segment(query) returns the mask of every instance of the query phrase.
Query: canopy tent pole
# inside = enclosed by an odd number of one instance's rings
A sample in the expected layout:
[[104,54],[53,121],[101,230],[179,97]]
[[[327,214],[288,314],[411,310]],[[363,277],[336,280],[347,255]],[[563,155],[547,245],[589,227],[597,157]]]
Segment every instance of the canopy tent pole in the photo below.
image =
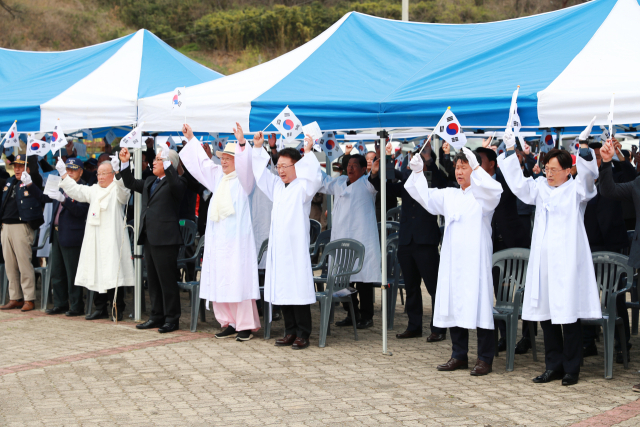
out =
[[[141,193],[134,192],[134,272],[135,276],[134,297],[134,321],[141,321],[142,293],[142,246],[137,244],[138,233],[140,229],[140,227]],[[135,150],[135,153],[133,161],[134,165],[134,176],[137,180],[142,178],[142,157],[143,153],[142,148]]]
[[387,278],[387,255],[386,242],[387,238],[386,229],[386,146],[387,132],[383,130],[377,133],[380,138],[380,158],[379,175],[380,179],[381,215],[380,238],[381,244],[381,280],[382,322],[382,353],[386,355],[387,351],[387,291],[388,287]]
[[402,21],[409,21],[409,0],[402,0]]
[[[328,194],[326,196],[326,201],[327,223],[327,230],[331,230],[332,216],[332,196]],[[325,172],[330,178],[332,175],[332,164],[327,155],[325,162]],[[325,213],[322,211],[321,216]]]

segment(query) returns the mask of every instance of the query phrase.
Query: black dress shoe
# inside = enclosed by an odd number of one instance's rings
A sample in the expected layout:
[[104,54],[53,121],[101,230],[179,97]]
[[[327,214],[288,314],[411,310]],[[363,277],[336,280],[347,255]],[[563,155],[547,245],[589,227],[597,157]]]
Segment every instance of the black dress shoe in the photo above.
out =
[[531,342],[529,338],[525,338],[523,337],[517,344],[515,348],[515,354],[525,354],[529,351],[528,350],[532,348]]
[[532,381],[535,383],[547,383],[552,381],[561,379],[563,376],[563,372],[561,371],[548,370],[543,373],[543,374],[539,376],[534,378]]
[[68,307],[54,307],[50,309],[46,309],[45,312],[48,315],[54,315],[61,314],[65,313],[68,309]]
[[593,343],[583,348],[583,358],[593,356],[597,356],[598,354],[597,348],[595,344],[596,343]]
[[109,319],[109,315],[106,309],[102,310],[97,310],[95,311],[91,314],[85,317],[86,320]]
[[280,310],[279,310],[272,312],[272,322],[281,320],[282,319],[282,315]]
[[292,349],[297,350],[306,349],[310,344],[308,338],[297,337],[293,343],[292,345]]
[[373,320],[371,319],[367,320],[363,320],[357,323],[356,326],[357,329],[365,329],[369,328],[373,326]]
[[396,338],[399,339],[406,339],[413,338],[422,337],[422,330],[416,330],[412,331],[410,330],[406,330],[402,333],[398,334],[396,334]]
[[158,329],[159,334],[160,333],[169,333],[175,331],[179,329],[179,323],[166,323]]
[[504,338],[500,338],[498,341],[497,345],[498,349],[499,352],[503,352],[506,351],[506,339]]
[[335,326],[342,327],[352,326],[353,324],[353,322],[350,316],[347,316],[346,318],[341,321],[335,322]]
[[157,321],[155,321],[150,319],[145,322],[140,324],[137,324],[136,327],[138,329],[151,329],[158,328],[162,326],[163,326],[163,322]]
[[[616,353],[616,363],[618,364],[622,364],[624,363],[623,354],[621,350],[617,350]],[[630,362],[630,353],[628,349],[627,352],[627,361]]]
[[431,333],[429,337],[428,336],[426,341],[430,343],[433,342],[437,342],[442,341],[446,339],[446,333],[443,334]]
[[65,316],[70,317],[75,317],[80,316],[84,314],[84,311],[69,310],[65,312]]
[[579,374],[565,374],[563,378],[562,379],[562,385],[564,386],[568,386],[578,384]]

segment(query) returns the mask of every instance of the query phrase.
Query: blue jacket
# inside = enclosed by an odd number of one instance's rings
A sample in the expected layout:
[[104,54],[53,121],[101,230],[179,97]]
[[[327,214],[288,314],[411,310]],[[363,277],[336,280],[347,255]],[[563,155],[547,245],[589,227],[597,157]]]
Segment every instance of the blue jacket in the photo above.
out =
[[32,189],[38,188],[37,182],[33,182],[29,187],[24,186],[21,181],[17,181],[14,175],[6,181],[2,194],[2,202],[0,206],[0,218],[2,218],[6,204],[8,200],[8,196],[14,185],[19,185],[16,191],[16,198],[20,220],[28,223],[33,229],[37,229],[44,222],[42,205],[38,198],[35,197]]
[[[62,202],[63,208],[60,214],[58,228],[58,237],[60,246],[65,247],[78,247],[82,246],[89,207],[89,203],[84,203],[78,202],[66,196],[65,202]],[[39,200],[41,204],[52,203],[52,213],[50,222],[53,235],[53,226],[58,209],[61,202],[52,199],[45,195],[42,190],[34,185],[30,185],[29,190],[33,192],[33,196]],[[81,180],[77,184],[86,185],[85,181]]]

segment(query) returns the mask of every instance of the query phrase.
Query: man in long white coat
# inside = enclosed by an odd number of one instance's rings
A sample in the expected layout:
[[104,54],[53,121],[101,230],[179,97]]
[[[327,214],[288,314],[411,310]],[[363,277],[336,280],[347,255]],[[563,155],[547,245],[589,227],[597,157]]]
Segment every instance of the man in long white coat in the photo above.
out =
[[[366,175],[367,167],[367,161],[363,155],[358,154],[350,156],[347,167],[347,174],[334,178],[323,173],[323,184],[319,192],[334,196],[332,215],[331,241],[347,238],[356,240],[363,244],[366,249],[362,271],[350,277],[351,281],[358,292],[351,295],[356,319],[351,319],[350,314],[342,321],[336,322],[336,326],[351,326],[355,322],[358,329],[373,327],[374,303],[374,289],[373,284],[380,281],[381,256],[377,225],[375,201],[377,192],[373,184],[377,177],[379,162],[375,162],[372,167],[371,175]],[[360,304],[358,304],[358,294],[360,299]]]
[[180,157],[188,172],[212,193],[205,233],[205,243],[200,285],[200,297],[212,303],[216,319],[224,329],[221,333],[215,334],[216,338],[226,338],[235,336],[237,341],[247,341],[252,337],[252,333],[260,329],[260,322],[255,300],[260,299],[257,258],[248,196],[253,188],[253,175],[251,170],[237,173],[235,161],[240,151],[244,149],[244,140],[238,142],[239,147],[234,143],[227,143],[224,150],[216,153],[221,161],[221,165],[216,164],[209,158],[198,140],[194,137],[191,127],[185,123],[182,131],[189,141],[180,152]]
[[580,319],[599,318],[601,314],[599,291],[596,281],[588,239],[584,226],[584,215],[587,203],[598,193],[594,182],[598,176],[597,162],[586,142],[590,129],[580,136],[581,149],[576,165],[578,172],[576,179],[571,176],[572,158],[568,151],[553,149],[547,153],[544,160],[546,177],[524,178],[514,149],[515,141],[513,134],[507,132],[503,138],[508,152],[499,156],[498,163],[507,183],[514,194],[525,203],[537,206],[522,311],[522,320],[540,321],[544,334],[546,371],[532,381],[536,383],[544,383],[562,378],[562,385],[572,385],[578,383],[582,344],[582,335]]
[[432,215],[444,215],[446,223],[441,252],[433,325],[450,329],[453,351],[449,361],[437,367],[438,371],[450,371],[468,368],[468,330],[477,328],[478,348],[478,358],[471,374],[475,376],[486,375],[492,371],[495,341],[493,333],[494,326],[492,310],[493,305],[491,220],[503,188],[479,166],[479,158],[466,147],[454,157],[455,177],[461,188],[434,189],[429,187],[423,172],[423,162],[420,155],[413,156],[409,166],[413,172],[405,185],[406,191]]
[[[88,186],[78,184],[67,175],[65,164],[59,159],[56,167],[62,178],[60,186],[69,197],[79,202],[90,203],[75,281],[75,286],[81,286],[98,293],[94,299],[96,311],[86,317],[90,320],[108,317],[106,310],[107,301],[113,301],[117,287],[134,286],[134,273],[129,238],[125,229],[126,223],[124,208],[130,197],[130,193],[121,180],[114,179],[115,173],[119,168],[118,159],[114,157],[111,163],[107,161],[98,166],[98,185]],[[125,307],[123,290],[117,292],[116,299],[117,320],[122,320]]]
[[302,158],[297,149],[287,148],[279,152],[277,168],[279,176],[275,176],[266,169],[270,157],[263,148],[264,136],[260,131],[254,138],[254,147],[252,151],[252,167],[257,185],[273,203],[266,265],[264,299],[270,303],[281,306],[285,324],[285,337],[276,340],[275,346],[290,346],[294,349],[303,349],[308,347],[312,324],[310,305],[316,302],[314,282],[309,253],[309,216],[312,198],[321,186],[320,164],[313,153],[309,154],[313,143],[310,136],[306,136],[304,152],[308,154]]

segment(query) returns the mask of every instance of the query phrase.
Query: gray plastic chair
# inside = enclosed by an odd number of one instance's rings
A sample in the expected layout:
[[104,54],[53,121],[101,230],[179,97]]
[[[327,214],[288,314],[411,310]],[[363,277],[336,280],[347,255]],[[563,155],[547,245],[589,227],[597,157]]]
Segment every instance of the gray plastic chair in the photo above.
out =
[[[264,285],[259,287],[263,305],[263,309],[264,331],[264,339],[266,340],[270,339],[271,325],[271,321],[268,321],[269,317],[270,303],[266,301],[264,294]],[[269,239],[265,239],[262,243],[257,255],[258,266],[261,262],[264,255],[265,256],[268,246]],[[264,283],[265,269],[259,269],[258,272],[263,279],[262,283]]]
[[[399,222],[391,221],[387,221],[386,223],[387,239],[391,234],[398,233],[399,233],[400,229],[400,225]],[[381,225],[381,224],[382,223],[378,222],[378,227],[379,239],[381,235],[380,233]]]
[[311,219],[310,220],[310,244],[313,244],[316,240],[320,234],[322,230],[322,228],[321,224],[317,220]]
[[[623,345],[625,341],[622,339],[625,335],[622,319],[617,316],[616,305],[616,299],[619,294],[627,292],[632,288],[633,270],[628,264],[628,257],[623,255],[611,252],[594,252],[592,256],[596,279],[600,292],[601,309],[603,315],[601,319],[585,319],[581,320],[582,325],[597,325],[602,327],[604,342],[605,379],[613,379],[614,341],[614,332],[616,326]],[[622,351],[624,368],[628,369],[627,351]]]
[[400,222],[401,210],[402,206],[398,206],[387,211],[387,220],[389,221]]
[[8,293],[8,279],[6,273],[5,266],[4,262],[3,264],[0,264],[0,266],[2,281],[0,292],[1,304],[5,305],[6,294]]
[[193,221],[186,219],[179,219],[180,232],[183,239],[183,243],[179,249],[178,260],[182,260],[185,256],[186,248],[190,247],[194,245],[195,239],[197,232],[197,225]]
[[391,284],[387,310],[388,316],[387,326],[389,331],[394,329],[395,308],[397,303],[398,292],[400,293],[403,305],[405,300],[402,296],[402,290],[405,286],[401,268],[397,257],[397,253],[399,241],[399,237],[398,233],[391,234],[387,241],[387,272],[388,284]]
[[[492,264],[499,269],[498,282],[498,287],[493,315],[494,320],[504,320],[506,324],[507,337],[506,364],[506,371],[510,372],[514,370],[515,351],[517,335],[518,319],[521,315],[526,276],[530,250],[521,248],[513,248],[493,253]],[[533,323],[529,323],[529,329],[534,360],[537,361],[537,353],[533,328]],[[497,344],[498,327],[494,331],[496,338],[496,355],[498,355]]]
[[[47,308],[48,300],[50,292],[50,271],[51,273],[50,257],[47,257],[47,263],[45,267],[35,267],[34,270],[36,283],[38,276],[40,276],[41,282],[41,309],[43,310]],[[43,249],[47,243],[51,233],[51,225],[46,228],[43,240],[41,245],[38,245],[39,237],[39,233],[36,234],[32,247],[35,252],[36,251]]]
[[[196,332],[197,330],[198,315],[202,322],[206,322],[206,317],[205,313],[206,309],[205,304],[205,300],[200,298],[200,281],[194,281],[178,282],[177,283],[180,289],[186,290],[190,291],[191,320],[190,325],[190,332]],[[195,264],[196,272],[201,266],[201,262],[204,250],[204,243],[205,241],[204,236],[200,240],[195,253],[192,257],[182,260],[183,262]]]
[[[321,292],[316,292],[316,299],[320,304],[321,317],[320,322],[320,328],[319,347],[326,347],[326,338],[329,333],[329,324],[333,321],[334,303],[340,302],[349,304],[352,319],[356,319],[352,302],[351,295],[344,297],[335,297],[334,293],[349,286],[351,275],[359,273],[362,268],[365,252],[365,247],[361,243],[351,239],[339,239],[330,243],[326,246],[319,264],[322,264],[327,259],[328,272],[327,277],[327,286],[325,290]],[[357,330],[355,322],[353,322],[355,340],[358,340]],[[317,270],[320,265],[312,266],[312,270]],[[358,260],[358,267],[355,266]]]

